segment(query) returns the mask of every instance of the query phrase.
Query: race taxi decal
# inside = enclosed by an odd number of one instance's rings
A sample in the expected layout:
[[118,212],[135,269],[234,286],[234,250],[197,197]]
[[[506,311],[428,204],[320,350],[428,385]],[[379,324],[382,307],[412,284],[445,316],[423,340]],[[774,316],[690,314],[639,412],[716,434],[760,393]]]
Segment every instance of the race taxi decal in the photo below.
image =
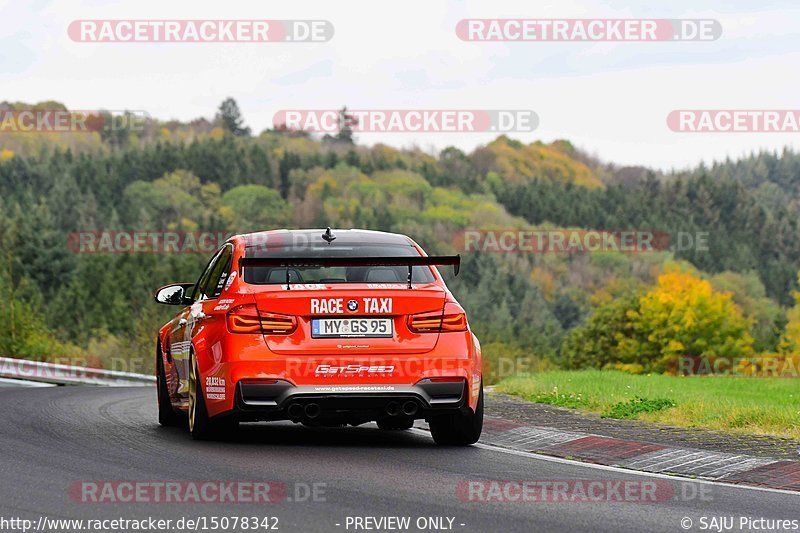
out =
[[364,306],[364,312],[371,313],[384,313],[388,314],[392,312],[392,298],[363,298]]
[[226,400],[226,395],[225,378],[214,376],[207,376],[205,382],[205,388],[206,398],[212,400]]
[[351,299],[346,302],[344,298],[310,298],[310,310],[311,314],[344,314],[346,310],[351,313],[359,311],[368,314],[391,314],[393,307],[393,298],[380,298],[366,297],[361,299],[361,302],[355,299]]
[[395,365],[367,365],[357,364],[341,365],[319,364],[316,368],[315,375],[320,376],[354,377],[372,376],[377,375],[386,376],[390,376],[394,373]]

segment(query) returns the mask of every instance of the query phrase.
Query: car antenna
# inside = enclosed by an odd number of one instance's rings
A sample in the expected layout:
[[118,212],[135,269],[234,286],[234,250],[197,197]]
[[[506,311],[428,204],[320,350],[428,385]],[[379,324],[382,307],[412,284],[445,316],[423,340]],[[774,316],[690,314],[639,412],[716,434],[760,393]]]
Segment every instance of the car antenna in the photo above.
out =
[[326,231],[322,234],[322,239],[326,241],[329,245],[334,239],[335,241],[336,237],[332,232],[330,227],[327,227]]

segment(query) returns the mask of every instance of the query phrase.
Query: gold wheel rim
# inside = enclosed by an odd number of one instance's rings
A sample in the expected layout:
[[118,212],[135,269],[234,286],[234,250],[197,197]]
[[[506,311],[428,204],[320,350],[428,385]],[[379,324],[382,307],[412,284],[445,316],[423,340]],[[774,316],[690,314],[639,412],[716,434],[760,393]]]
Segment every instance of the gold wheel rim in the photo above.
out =
[[188,386],[189,390],[189,427],[190,431],[193,431],[195,423],[197,400],[197,390],[194,355],[193,352],[190,356],[189,380]]

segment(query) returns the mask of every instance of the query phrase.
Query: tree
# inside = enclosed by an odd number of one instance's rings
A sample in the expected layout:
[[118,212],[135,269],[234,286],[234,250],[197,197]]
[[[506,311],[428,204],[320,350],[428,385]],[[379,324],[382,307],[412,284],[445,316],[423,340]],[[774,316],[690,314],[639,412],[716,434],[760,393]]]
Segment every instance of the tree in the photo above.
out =
[[600,306],[585,325],[574,330],[564,344],[561,355],[569,368],[597,367],[632,368],[650,371],[663,371],[673,365],[679,356],[740,357],[752,354],[753,340],[749,332],[750,320],[744,317],[729,293],[721,293],[713,290],[711,283],[685,271],[671,270],[659,276],[656,285],[640,296],[630,294]]
[[638,310],[640,294],[632,291],[597,308],[585,325],[572,330],[563,343],[560,354],[562,364],[570,369],[593,368],[602,368],[616,364],[640,364],[638,359],[631,360],[627,357],[623,357],[620,345],[635,335],[630,313]]
[[742,316],[740,309],[733,302],[731,293],[715,292],[710,283],[688,272],[670,271],[659,276],[656,286],[639,301],[639,309],[631,314],[637,333],[632,341],[624,346],[624,351],[649,358],[655,365],[665,365],[679,356],[712,356],[739,357],[751,354],[753,340],[749,332],[750,321]]
[[140,224],[145,220],[154,222],[158,229],[176,229],[193,230],[209,212],[204,207],[211,207],[204,194],[205,190],[198,177],[185,170],[177,170],[151,182],[137,181],[126,187],[122,195],[122,206],[126,208],[128,219]]
[[291,219],[291,209],[289,205],[276,190],[259,185],[243,185],[230,190],[223,195],[222,200],[223,217],[227,220],[229,228],[236,232],[243,232],[273,229],[290,225]]
[[250,128],[244,126],[244,120],[238,105],[234,98],[228,97],[220,105],[215,119],[219,122],[231,133],[236,136],[249,136],[251,132]]
[[[780,344],[780,351],[789,354],[796,354],[800,344],[800,291],[795,291],[793,294],[795,301],[795,305],[787,313],[787,317],[788,321],[783,339]],[[800,282],[800,274],[798,274],[798,279]]]
[[358,126],[358,119],[353,115],[347,112],[347,108],[345,105],[338,113],[338,130],[337,134],[333,136],[327,134],[323,137],[323,141],[354,145],[353,126]]

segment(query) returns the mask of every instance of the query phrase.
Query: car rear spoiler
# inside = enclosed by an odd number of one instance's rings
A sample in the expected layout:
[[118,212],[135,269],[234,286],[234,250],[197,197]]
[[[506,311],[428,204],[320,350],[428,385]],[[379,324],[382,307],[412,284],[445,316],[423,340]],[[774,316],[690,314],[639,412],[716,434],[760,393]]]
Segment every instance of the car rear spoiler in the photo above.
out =
[[460,255],[453,256],[418,256],[396,257],[273,257],[266,258],[250,257],[240,258],[239,263],[240,274],[246,267],[283,267],[287,269],[286,279],[287,289],[290,289],[290,282],[289,267],[322,267],[345,266],[408,266],[408,288],[411,288],[412,266],[453,266],[454,274],[458,275],[460,268]]

